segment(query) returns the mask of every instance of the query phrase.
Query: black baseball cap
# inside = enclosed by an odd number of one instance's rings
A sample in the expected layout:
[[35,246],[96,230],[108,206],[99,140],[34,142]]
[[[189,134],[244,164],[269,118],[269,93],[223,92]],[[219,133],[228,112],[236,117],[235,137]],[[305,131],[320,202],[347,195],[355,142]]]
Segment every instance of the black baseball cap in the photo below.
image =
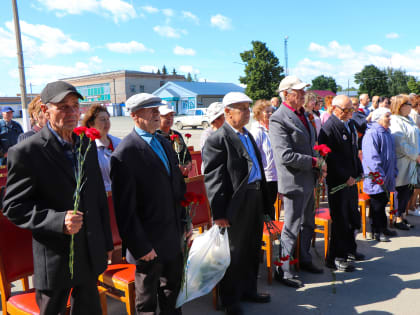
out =
[[66,82],[62,81],[56,81],[47,84],[44,88],[41,93],[41,100],[44,104],[51,103],[58,103],[62,101],[68,94],[72,93],[76,94],[79,99],[84,99],[82,95],[78,92],[74,86]]

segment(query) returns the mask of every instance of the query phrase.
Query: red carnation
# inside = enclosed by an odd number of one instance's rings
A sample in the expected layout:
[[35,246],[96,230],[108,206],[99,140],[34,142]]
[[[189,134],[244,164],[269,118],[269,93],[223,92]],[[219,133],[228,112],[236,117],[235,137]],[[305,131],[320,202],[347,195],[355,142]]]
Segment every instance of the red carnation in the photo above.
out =
[[283,265],[284,264],[280,262],[276,260],[275,262],[274,260],[274,265],[279,266],[279,267]]
[[86,129],[86,136],[92,141],[97,140],[95,139],[99,139],[101,138],[101,134],[100,133],[97,129],[93,128],[90,128]]
[[380,173],[378,172],[374,172],[373,175],[376,179],[377,178],[381,177]]
[[190,204],[191,203],[195,201],[195,196],[197,195],[193,192],[186,192],[184,195],[184,200]]
[[193,136],[189,133],[187,133],[186,132],[185,137],[189,139],[190,138]]
[[327,145],[323,144],[314,146],[314,151],[319,151],[319,154],[324,157],[328,155],[331,151],[331,150]]
[[375,182],[379,185],[383,185],[384,184],[384,180],[381,178],[380,178]]
[[173,141],[180,138],[179,137],[177,134],[174,134],[170,136],[170,140]]
[[204,195],[202,194],[196,194],[197,205],[198,204],[202,204],[204,203],[206,199]]
[[288,254],[287,256],[279,258],[282,260],[280,261],[285,261],[289,260],[290,257],[289,256]]
[[188,202],[184,200],[183,199],[180,203],[182,207],[188,207],[189,206],[189,202]]
[[293,265],[298,263],[298,259],[296,258],[292,260],[289,262],[289,265]]
[[79,136],[85,133],[88,128],[84,126],[81,126],[74,128],[73,131],[75,134]]

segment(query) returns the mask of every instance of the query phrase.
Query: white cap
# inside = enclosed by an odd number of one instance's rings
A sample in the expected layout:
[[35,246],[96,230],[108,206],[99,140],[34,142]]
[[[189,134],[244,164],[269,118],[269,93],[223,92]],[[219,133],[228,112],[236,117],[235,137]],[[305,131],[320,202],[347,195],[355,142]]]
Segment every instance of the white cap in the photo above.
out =
[[134,112],[142,108],[148,108],[157,107],[165,105],[164,103],[163,105],[161,98],[152,94],[146,93],[140,93],[132,96],[128,99],[126,101],[126,107],[129,112]]
[[280,82],[279,86],[278,91],[279,92],[289,89],[300,90],[305,88],[306,87],[310,86],[310,84],[302,82],[298,77],[294,76],[287,76]]
[[376,122],[382,118],[382,116],[389,112],[390,114],[391,110],[385,107],[380,107],[376,109],[372,112],[372,114],[371,118],[372,122]]
[[159,111],[161,116],[164,116],[170,113],[175,113],[175,110],[171,107],[167,105],[164,105],[159,107]]
[[225,107],[230,105],[233,104],[246,102],[247,103],[252,103],[252,98],[251,100],[248,96],[241,92],[230,92],[226,94],[223,99],[223,104]]
[[210,104],[207,110],[207,115],[209,119],[210,124],[211,123],[219,117],[224,114],[224,106],[222,102],[214,102]]

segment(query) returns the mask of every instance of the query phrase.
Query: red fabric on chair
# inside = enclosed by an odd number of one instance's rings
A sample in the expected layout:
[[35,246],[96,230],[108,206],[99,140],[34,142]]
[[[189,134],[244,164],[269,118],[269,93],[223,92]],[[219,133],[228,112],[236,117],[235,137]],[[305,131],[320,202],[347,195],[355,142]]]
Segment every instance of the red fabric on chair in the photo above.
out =
[[125,283],[128,283],[134,281],[135,275],[136,266],[133,264],[117,264],[113,265],[109,265],[107,269],[103,274],[103,278],[115,279]]
[[109,192],[107,194],[109,211],[110,217],[110,223],[113,241],[114,246],[118,246],[122,244],[122,241],[120,237],[116,220],[113,202],[112,198],[112,194],[113,193]]
[[205,199],[205,202],[197,206],[195,214],[192,218],[193,227],[211,226],[211,215],[205,187],[204,182],[204,175],[200,175],[195,177],[185,179],[186,185],[186,192],[193,192],[197,194],[204,195]]
[[202,175],[201,170],[202,164],[202,160],[201,151],[191,151],[190,154],[193,161],[196,161],[197,168],[198,174],[196,175]]
[[24,293],[15,295],[8,299],[8,304],[10,304],[17,308],[26,312],[29,314],[35,315],[39,315],[39,308],[36,302],[35,294],[35,290],[31,289],[28,293]]
[[[283,228],[284,222],[282,221],[273,221],[275,220],[271,221],[271,224],[275,226],[275,230],[274,231],[270,231],[271,233],[271,234],[280,233],[282,233],[281,232]],[[263,233],[265,235],[266,235],[270,234],[268,230],[266,224],[264,224]]]
[[328,208],[318,208],[317,210],[316,208],[315,217],[316,217],[327,220],[331,220],[330,211],[330,209]]

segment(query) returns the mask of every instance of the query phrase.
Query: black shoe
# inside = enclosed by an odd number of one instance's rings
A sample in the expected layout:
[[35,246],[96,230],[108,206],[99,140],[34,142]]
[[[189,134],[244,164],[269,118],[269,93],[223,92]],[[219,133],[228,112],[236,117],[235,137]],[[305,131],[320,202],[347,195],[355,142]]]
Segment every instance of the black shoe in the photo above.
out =
[[239,304],[235,304],[225,307],[225,311],[226,315],[243,315],[244,313],[243,309],[242,308]]
[[342,258],[336,258],[334,262],[337,270],[347,272],[351,272],[355,270],[355,268],[353,264],[349,261],[346,260]]
[[324,272],[323,269],[317,267],[311,262],[301,262],[300,265],[300,269],[301,269],[308,272],[316,274],[320,274]]
[[270,294],[264,293],[258,293],[256,292],[252,294],[247,294],[242,297],[242,300],[250,302],[259,303],[268,303],[271,301],[271,297]]
[[347,259],[350,261],[361,261],[365,260],[365,255],[361,253],[357,252],[354,254],[352,253],[348,254]]
[[275,280],[287,286],[295,288],[300,288],[304,286],[301,280],[300,280],[296,277],[290,278],[286,278],[288,279],[283,278],[283,271],[280,269],[282,268],[276,268],[274,275]]
[[390,230],[386,228],[384,230],[383,228],[383,233],[384,235],[394,237],[392,236],[397,236],[397,232],[393,230]]
[[402,222],[405,223],[408,228],[413,228],[416,226],[410,223],[405,219],[403,219]]
[[325,265],[327,268],[337,270],[337,268],[334,261],[328,260],[327,260],[325,264]]
[[375,240],[379,242],[390,242],[389,238],[385,235],[381,233],[375,233]]
[[399,223],[394,223],[394,227],[397,229],[402,230],[409,230],[409,227],[403,222],[397,222]]

